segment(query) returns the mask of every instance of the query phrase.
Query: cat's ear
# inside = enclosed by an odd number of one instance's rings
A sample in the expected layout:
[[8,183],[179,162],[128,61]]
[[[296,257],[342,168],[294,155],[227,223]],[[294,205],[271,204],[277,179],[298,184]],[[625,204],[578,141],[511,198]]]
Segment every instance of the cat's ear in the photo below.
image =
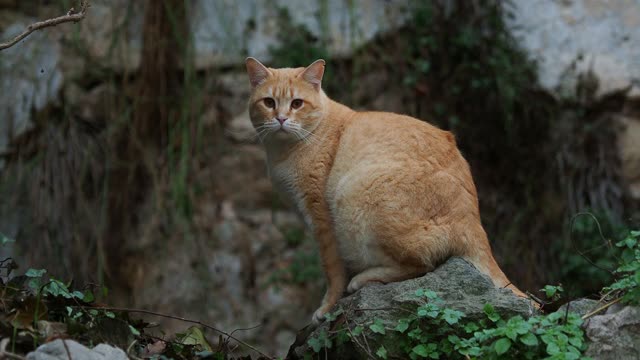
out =
[[246,67],[252,87],[255,88],[267,79],[271,75],[272,75],[271,71],[256,59],[252,57],[248,57],[245,61]]
[[319,59],[314,62],[310,65],[300,74],[298,76],[302,78],[313,85],[317,89],[319,89],[321,84],[322,78],[324,73],[325,63],[324,59]]

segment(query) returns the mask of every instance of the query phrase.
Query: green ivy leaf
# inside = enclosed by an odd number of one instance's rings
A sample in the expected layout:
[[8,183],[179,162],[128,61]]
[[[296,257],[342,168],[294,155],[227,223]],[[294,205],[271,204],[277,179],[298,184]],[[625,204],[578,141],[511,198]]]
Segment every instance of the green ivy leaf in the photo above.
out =
[[373,324],[372,324],[368,327],[375,333],[381,334],[383,335],[386,333],[385,328],[381,320],[379,319],[375,319]]
[[426,358],[429,356],[430,352],[427,347],[427,346],[423,344],[419,344],[412,349],[412,353],[413,353],[421,357]]
[[317,338],[310,338],[307,342],[309,346],[313,349],[313,351],[317,353],[321,350],[322,346],[322,345],[321,341]]
[[397,326],[396,326],[395,330],[401,333],[403,333],[408,329],[409,325],[409,321],[406,319],[400,319]]
[[472,333],[478,330],[479,328],[479,327],[476,323],[472,322],[470,322],[464,325],[464,329],[466,333]]
[[623,240],[624,244],[625,245],[629,248],[631,249],[632,248],[638,243],[638,240],[634,237],[629,236]]
[[491,304],[487,303],[486,305],[485,303],[484,309],[483,309],[488,318],[493,322],[495,322],[499,321],[501,317],[500,316],[495,310],[493,306]]
[[465,314],[461,312],[456,310],[446,308],[443,312],[443,318],[448,324],[452,325],[458,322],[464,315]]
[[134,327],[130,325],[129,324],[129,328],[131,332],[134,336],[140,336],[140,332]]
[[363,327],[358,325],[359,326],[354,327],[354,329],[350,332],[354,335],[352,336],[358,336],[362,333],[363,329]]
[[537,346],[539,342],[538,341],[537,337],[532,333],[528,333],[520,337],[519,341],[528,346]]
[[558,345],[554,342],[548,342],[548,344],[546,350],[549,355],[556,355],[560,353],[560,349]]
[[547,298],[551,298],[550,299],[564,291],[562,286],[559,286],[547,285],[540,291],[544,291]]
[[497,355],[501,355],[507,352],[510,348],[512,343],[510,342],[512,341],[507,338],[501,338],[494,343],[494,348],[497,354]]
[[350,341],[350,339],[351,335],[349,333],[346,328],[341,328],[337,333],[335,339],[336,341],[336,345],[340,346]]
[[343,310],[340,308],[339,307],[336,311],[328,313],[325,314],[325,319],[330,322],[335,321],[338,316],[343,313]]
[[89,303],[94,301],[95,299],[93,292],[90,290],[85,290],[82,300],[85,302]]
[[431,290],[425,290],[424,292],[424,296],[431,300],[439,299],[437,293]]
[[385,347],[384,346],[380,346],[376,352],[376,355],[383,359],[387,360],[387,351]]
[[31,268],[26,271],[25,276],[33,278],[37,278],[41,277],[46,273],[46,269],[35,269]]

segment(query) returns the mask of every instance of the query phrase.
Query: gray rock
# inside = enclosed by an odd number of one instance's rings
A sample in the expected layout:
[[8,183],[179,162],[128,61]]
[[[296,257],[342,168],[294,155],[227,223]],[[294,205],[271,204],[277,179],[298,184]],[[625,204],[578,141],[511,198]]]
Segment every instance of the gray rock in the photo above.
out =
[[[0,58],[0,109],[0,153],[7,151],[12,140],[33,128],[34,124],[31,119],[31,113],[42,109],[57,98],[63,82],[63,76],[59,68],[60,56],[60,47],[57,41],[48,36],[46,32],[36,32],[12,47],[2,51]],[[11,39],[24,30],[29,20],[22,22],[16,22],[0,34],[0,39]],[[3,165],[0,161],[0,170]]]
[[128,358],[125,352],[118,348],[105,344],[100,344],[92,349],[86,347],[73,340],[65,340],[59,339],[40,346],[34,351],[27,354],[26,359],[29,360],[66,360],[70,358],[76,360],[127,360]]
[[[88,53],[94,61],[107,65],[119,70],[136,70],[140,64],[142,49],[142,30],[144,14],[144,7],[143,2],[122,0],[96,0],[91,2],[91,6],[87,15],[80,23],[81,30],[79,35]],[[74,36],[70,31],[68,37]]]
[[[495,288],[492,282],[466,261],[460,258],[452,258],[435,270],[419,278],[388,284],[372,284],[339,301],[338,306],[345,312],[339,317],[353,324],[370,324],[375,319],[380,319],[388,328],[396,327],[398,319],[405,317],[407,309],[413,311],[417,306],[425,302],[414,294],[417,289],[428,289],[436,292],[444,302],[441,306],[464,312],[467,319],[478,319],[485,318],[483,309],[485,304],[491,303],[496,311],[504,317],[519,315],[525,318],[534,315],[535,311],[530,301],[515,295],[508,289]],[[298,335],[296,342],[291,348],[288,357],[292,359],[303,358],[305,353],[314,352],[307,345],[307,339],[318,336],[322,331],[328,331],[332,325],[325,322],[310,333],[308,328]],[[352,358],[367,358],[367,354],[363,353],[360,348],[342,349],[336,357],[341,358],[348,355]],[[369,331],[365,325],[363,333],[371,349],[377,349],[381,339]],[[381,341],[385,344],[394,344],[393,334],[388,333]],[[390,352],[393,346],[385,345]]]
[[[197,68],[237,64],[245,58],[249,49],[250,55],[269,61],[269,47],[277,44],[279,9],[287,9],[294,23],[307,25],[314,35],[329,39],[329,50],[336,55],[348,55],[378,34],[401,26],[407,20],[407,0],[395,1],[376,0],[352,3],[341,0],[331,0],[319,2],[311,2],[304,0],[278,0],[267,2],[255,0],[223,0],[217,1],[199,0],[191,3],[188,9],[195,50],[195,64]],[[89,15],[81,24],[82,29],[80,33],[92,57],[118,68],[133,70],[139,66],[142,44],[143,7],[139,2],[122,0],[94,0]],[[319,21],[318,14],[327,14],[325,21]]]
[[[279,9],[287,9],[294,23],[307,25],[314,36],[329,39],[328,49],[333,55],[346,56],[379,34],[397,28],[407,20],[408,0],[394,1],[377,0],[354,2],[335,0],[312,2],[304,0],[277,0],[269,2],[254,0],[224,0],[222,1],[196,1],[192,8],[191,25],[196,51],[196,67],[205,67],[213,65],[236,64],[244,59],[247,49],[250,55],[265,61],[269,61],[269,47],[277,44]],[[319,14],[326,14],[326,18],[320,20]]]
[[514,0],[513,5],[513,18],[507,18],[514,34],[520,41],[521,45],[539,62],[539,77],[542,84],[549,91],[562,94],[564,90],[572,91],[580,75],[591,70],[599,80],[599,88],[596,96],[631,87],[636,96],[640,95],[640,85],[637,81],[640,77],[640,0],[621,0],[603,1],[581,0],[564,1],[550,0]]
[[612,360],[640,359],[640,308],[628,306],[621,310],[612,314],[599,315],[589,318],[584,325],[586,334],[591,343],[588,348],[586,355],[595,359]]
[[560,312],[566,312],[568,307],[570,313],[572,312],[582,316],[596,309],[599,303],[598,301],[590,299],[577,299],[561,306],[557,311]]

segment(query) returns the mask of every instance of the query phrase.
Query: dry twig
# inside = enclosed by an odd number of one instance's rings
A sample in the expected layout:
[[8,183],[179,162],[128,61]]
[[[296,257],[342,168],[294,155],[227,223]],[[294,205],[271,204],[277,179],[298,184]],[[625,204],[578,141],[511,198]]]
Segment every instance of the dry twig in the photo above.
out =
[[594,310],[589,313],[582,316],[582,320],[585,320],[597,314],[602,311],[619,302],[623,299],[620,297]]
[[28,26],[22,33],[18,35],[12,40],[4,43],[0,43],[0,51],[11,47],[19,42],[35,31],[46,27],[55,26],[62,23],[69,22],[78,22],[84,18],[89,5],[89,0],[82,0],[80,6],[80,10],[76,12],[74,8],[71,8],[66,15],[34,23]]

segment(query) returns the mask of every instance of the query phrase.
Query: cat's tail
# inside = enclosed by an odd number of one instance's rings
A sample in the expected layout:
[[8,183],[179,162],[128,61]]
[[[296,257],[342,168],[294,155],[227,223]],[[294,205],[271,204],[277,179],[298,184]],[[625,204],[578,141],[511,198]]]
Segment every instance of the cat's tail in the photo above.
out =
[[482,273],[488,276],[493,282],[496,287],[503,288],[507,288],[514,292],[515,295],[526,298],[530,297],[516,287],[506,276],[502,271],[495,260],[491,252],[474,252],[474,254],[465,255],[463,258],[472,264]]
[[[475,230],[466,234],[467,244],[474,244],[465,248],[466,250],[462,257],[473,265],[482,273],[488,276],[493,282],[496,287],[503,288],[507,288],[513,291],[518,296],[528,298],[530,297],[516,287],[507,277],[500,268],[493,256],[487,236],[481,225],[478,225]],[[470,226],[472,229],[474,226]]]

